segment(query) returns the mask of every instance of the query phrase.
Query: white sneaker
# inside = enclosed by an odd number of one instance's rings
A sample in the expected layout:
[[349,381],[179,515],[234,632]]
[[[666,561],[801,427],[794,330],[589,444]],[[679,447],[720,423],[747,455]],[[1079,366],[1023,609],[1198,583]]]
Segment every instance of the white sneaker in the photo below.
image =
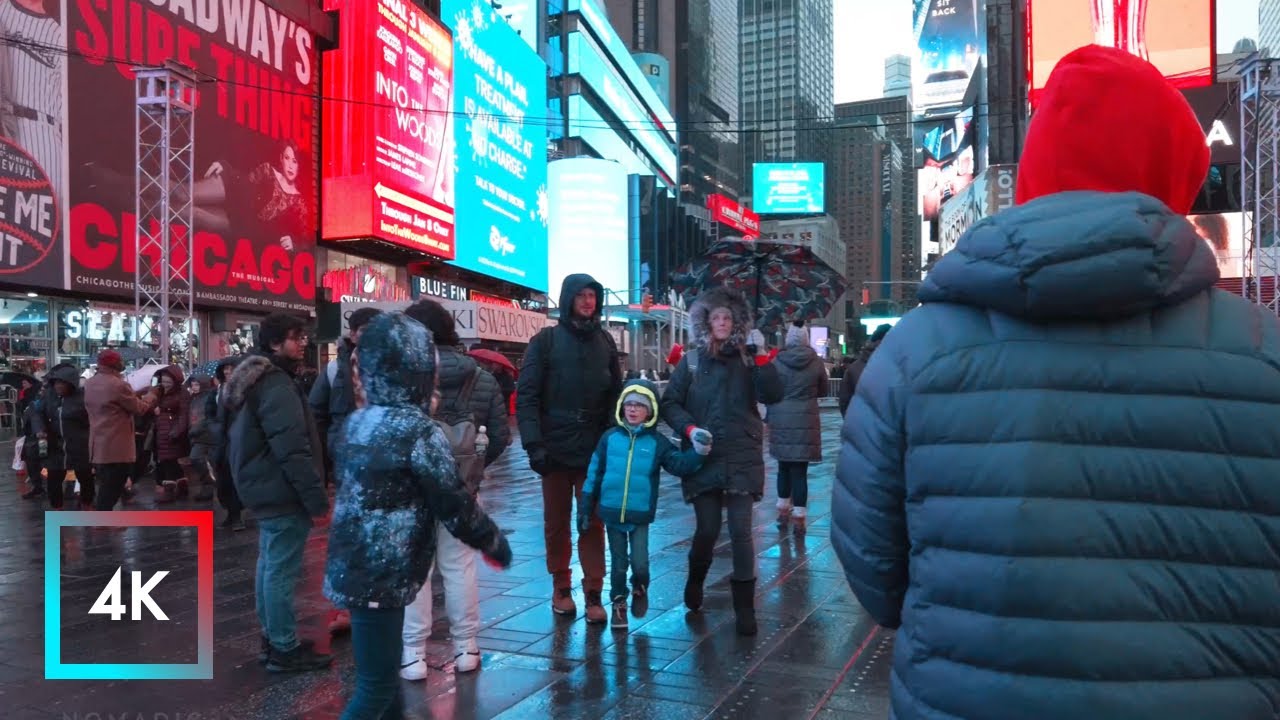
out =
[[481,664],[481,657],[477,643],[473,640],[455,645],[455,671],[459,673],[466,673],[473,672],[479,669]]
[[466,673],[473,672],[479,669],[481,665],[481,656],[479,652],[470,651],[459,653],[455,658],[455,671],[459,673]]
[[415,655],[408,658],[402,658],[402,666],[400,670],[400,677],[405,680],[412,681],[421,681],[427,678],[429,667],[423,657]]

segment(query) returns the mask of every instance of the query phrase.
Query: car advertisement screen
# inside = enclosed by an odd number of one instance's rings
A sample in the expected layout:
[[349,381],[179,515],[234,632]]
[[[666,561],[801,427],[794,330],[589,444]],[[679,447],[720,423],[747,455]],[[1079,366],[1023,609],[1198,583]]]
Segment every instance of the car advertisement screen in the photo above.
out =
[[1027,70],[1031,99],[1034,104],[1058,61],[1072,50],[1090,43],[1122,49],[1149,61],[1178,87],[1192,87],[1212,84],[1214,75],[1214,0],[1113,0],[1106,2],[1095,0],[1031,0],[1027,10],[1029,64]]
[[758,163],[753,165],[753,210],[760,215],[795,214],[819,214],[825,211],[824,165],[820,163]]
[[446,259],[454,258],[454,197],[452,157],[453,51],[451,35],[422,10],[403,0],[327,0],[325,10],[339,10],[340,48],[324,53],[324,152],[322,236],[330,240],[375,238]]
[[546,68],[539,56],[517,37],[516,33],[484,0],[443,0],[443,18],[455,31],[455,130],[456,164],[455,188],[457,213],[455,265],[541,292],[547,289],[547,206]]
[[913,25],[916,48],[913,71],[913,107],[918,116],[940,116],[961,110],[970,81],[985,55],[987,42],[985,11],[985,0],[913,0]]
[[573,273],[589,273],[610,292],[624,293],[630,288],[628,267],[630,238],[628,222],[629,196],[626,170],[617,162],[590,158],[573,158],[551,162],[548,166],[550,209],[549,248],[549,296],[558,299],[563,279]]

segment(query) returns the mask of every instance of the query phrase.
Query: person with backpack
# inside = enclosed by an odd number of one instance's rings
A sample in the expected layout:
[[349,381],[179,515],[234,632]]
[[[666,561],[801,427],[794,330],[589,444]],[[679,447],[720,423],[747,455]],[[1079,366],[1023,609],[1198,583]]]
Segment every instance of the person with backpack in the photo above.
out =
[[[659,404],[656,386],[648,380],[634,379],[625,384],[616,412],[616,425],[603,435],[591,460],[578,513],[578,530],[586,532],[597,510],[606,527],[611,558],[612,629],[621,630],[628,628],[627,599],[631,598],[631,612],[638,618],[645,617],[648,608],[649,562],[648,546],[649,528],[655,517],[658,503],[661,470],[680,477],[691,475],[702,467],[702,458],[711,452],[710,434],[697,436],[693,450],[680,451],[656,429],[659,417]],[[632,571],[632,585],[628,593],[627,571]]]
[[[463,489],[474,498],[484,475],[484,468],[499,458],[511,441],[505,402],[498,382],[489,372],[479,367],[474,359],[459,351],[460,342],[452,313],[437,302],[423,299],[407,309],[404,314],[425,326],[432,336],[438,355],[436,374],[438,396],[435,408],[424,407],[449,440]],[[446,605],[455,652],[455,670],[462,673],[476,671],[481,663],[476,636],[480,628],[479,593],[476,571],[476,551],[456,537],[441,523],[436,529],[437,552],[425,584],[405,610],[402,659],[400,674],[406,680],[425,680],[428,670],[425,644],[432,630],[433,608],[431,576],[438,567],[444,586]]]
[[[575,497],[580,504],[587,467],[601,436],[613,423],[612,416],[624,381],[615,342],[601,322],[605,288],[586,273],[566,276],[560,294],[560,316],[557,325],[539,330],[527,347],[518,380],[517,416],[520,435],[532,469],[541,476],[547,569],[553,578],[552,610],[558,615],[573,616],[578,612],[572,596],[571,547]],[[604,533],[600,519],[593,519],[587,531],[579,534],[578,543],[588,623],[603,624],[609,620],[602,601],[604,568]]]

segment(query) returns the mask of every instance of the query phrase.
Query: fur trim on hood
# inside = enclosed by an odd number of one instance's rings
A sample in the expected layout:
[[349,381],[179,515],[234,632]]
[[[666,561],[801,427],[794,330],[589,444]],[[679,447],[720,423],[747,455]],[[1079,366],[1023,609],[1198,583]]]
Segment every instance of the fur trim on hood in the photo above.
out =
[[690,309],[690,321],[694,345],[701,349],[708,349],[711,341],[711,334],[709,322],[710,315],[716,308],[727,307],[733,315],[734,326],[728,342],[739,347],[745,347],[748,334],[753,329],[753,312],[745,297],[739,292],[731,288],[719,287],[704,291],[698,295]]
[[279,370],[268,357],[261,355],[251,355],[239,362],[230,376],[226,384],[226,391],[223,401],[227,409],[233,412],[237,411],[244,405],[248,391],[269,373]]

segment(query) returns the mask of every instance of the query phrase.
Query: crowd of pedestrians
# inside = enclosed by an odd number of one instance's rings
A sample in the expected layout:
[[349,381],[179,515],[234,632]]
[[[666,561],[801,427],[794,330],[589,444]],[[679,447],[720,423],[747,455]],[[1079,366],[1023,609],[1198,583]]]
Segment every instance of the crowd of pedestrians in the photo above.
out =
[[[844,421],[832,507],[832,541],[855,595],[877,623],[898,629],[891,689],[895,717],[976,718],[999,706],[1011,717],[1273,718],[1280,707],[1280,487],[1274,479],[1280,436],[1280,323],[1257,306],[1216,290],[1217,260],[1185,217],[1208,169],[1203,134],[1186,101],[1150,64],[1118,51],[1090,46],[1067,55],[1050,77],[1029,132],[1017,182],[1017,206],[978,223],[933,269],[918,294],[923,304],[892,329],[880,327],[843,374],[839,405]],[[294,603],[307,540],[318,521],[329,520],[324,594],[335,607],[331,631],[351,630],[357,684],[343,719],[401,717],[400,681],[427,678],[425,643],[433,625],[431,577],[441,574],[457,673],[480,668],[477,558],[501,569],[513,562],[508,540],[476,500],[486,470],[511,445],[510,384],[462,352],[452,313],[427,299],[398,314],[363,308],[352,314],[337,355],[304,390],[305,323],[277,314],[262,321],[256,353],[219,363],[212,378],[161,368],[150,391],[134,393],[113,350],[98,355],[98,373],[82,385],[76,367],[59,366],[23,394],[24,460],[52,507],[65,507],[67,472],[75,472],[84,506],[110,511],[146,471],[140,456],[154,457],[158,500],[216,495],[227,510],[224,526],[244,530],[243,509],[252,513],[260,537],[255,585],[263,664],[273,673],[325,669],[333,658],[298,636]],[[514,390],[518,435],[541,486],[550,612],[576,618],[572,570],[575,532],[586,623],[624,630],[649,607],[648,529],[660,512],[659,473],[676,475],[695,516],[682,601],[690,613],[700,613],[714,549],[727,525],[732,558],[730,582],[736,632],[755,636],[756,555],[751,518],[766,494],[765,450],[777,461],[776,504],[778,528],[801,535],[808,531],[809,466],[825,459],[818,401],[829,393],[829,374],[801,321],[788,326],[781,349],[767,349],[746,298],[731,288],[704,288],[690,308],[691,341],[673,351],[666,390],[631,372],[602,320],[603,287],[580,273],[562,283],[559,321],[530,340]],[[605,603],[606,541],[612,573]]]

